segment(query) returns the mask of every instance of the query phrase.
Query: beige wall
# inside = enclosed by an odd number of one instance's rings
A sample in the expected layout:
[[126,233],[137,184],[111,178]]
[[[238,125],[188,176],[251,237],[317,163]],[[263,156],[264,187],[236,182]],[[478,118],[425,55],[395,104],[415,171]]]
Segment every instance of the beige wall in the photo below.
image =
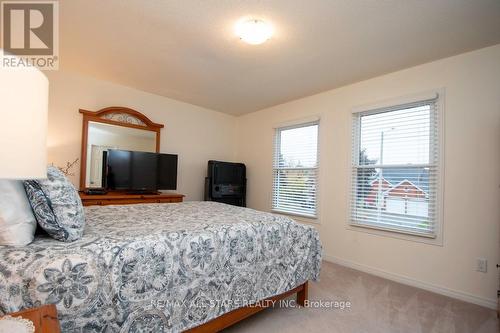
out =
[[[71,161],[80,156],[82,117],[77,110],[81,108],[94,111],[109,106],[126,106],[142,112],[155,122],[164,124],[161,134],[161,152],[179,154],[178,192],[187,195],[187,200],[202,200],[207,164],[208,159],[233,160],[235,153],[236,118],[225,114],[107,82],[97,80],[79,75],[55,71],[46,73],[50,81],[48,143],[49,147],[48,160],[57,165],[65,165],[66,161]],[[78,187],[79,164],[72,180]]]
[[[238,139],[237,158],[248,166],[248,206],[261,210],[269,210],[271,201],[273,125],[315,115],[320,115],[320,215],[318,228],[320,232],[326,258],[385,276],[488,306],[494,306],[499,275],[494,265],[499,262],[500,183],[500,45],[434,62],[365,81],[249,114],[238,118]],[[347,228],[350,160],[351,156],[351,112],[354,107],[423,92],[439,88],[445,88],[445,146],[444,245],[438,246],[351,230]],[[479,257],[488,258],[489,267],[487,274],[475,272],[475,260]]]

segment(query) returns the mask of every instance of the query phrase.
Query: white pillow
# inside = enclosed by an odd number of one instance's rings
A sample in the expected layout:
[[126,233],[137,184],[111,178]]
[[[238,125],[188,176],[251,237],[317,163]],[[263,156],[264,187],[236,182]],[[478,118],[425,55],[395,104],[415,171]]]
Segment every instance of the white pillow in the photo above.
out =
[[22,246],[30,243],[33,241],[37,223],[28,200],[22,181],[14,180],[0,180],[0,245]]

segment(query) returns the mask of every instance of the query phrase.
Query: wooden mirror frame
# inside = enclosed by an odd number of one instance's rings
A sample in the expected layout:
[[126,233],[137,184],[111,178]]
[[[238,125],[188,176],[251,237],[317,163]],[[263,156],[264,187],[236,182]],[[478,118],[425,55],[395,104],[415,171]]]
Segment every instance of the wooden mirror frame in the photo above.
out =
[[124,107],[107,107],[95,112],[82,109],[79,109],[79,113],[83,114],[82,131],[81,158],[80,161],[81,166],[80,171],[80,190],[87,190],[86,183],[87,150],[88,138],[88,125],[90,121],[95,122],[151,131],[156,133],[156,152],[159,153],[160,149],[160,130],[165,126],[162,124],[154,123],[146,116],[138,111]]

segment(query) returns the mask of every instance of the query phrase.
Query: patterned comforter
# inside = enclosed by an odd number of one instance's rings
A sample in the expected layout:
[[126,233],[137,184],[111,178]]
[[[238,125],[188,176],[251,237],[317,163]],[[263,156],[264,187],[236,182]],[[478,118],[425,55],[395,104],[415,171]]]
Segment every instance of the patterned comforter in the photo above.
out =
[[287,217],[211,202],[187,202],[176,204],[151,204],[120,206],[86,207],[86,229],[83,238],[73,243],[64,243],[42,236],[26,247],[0,247],[0,312],[5,313],[49,303],[57,305],[63,332],[178,332],[198,325],[248,303],[282,293],[320,275],[321,247],[318,234],[314,228],[297,223]]

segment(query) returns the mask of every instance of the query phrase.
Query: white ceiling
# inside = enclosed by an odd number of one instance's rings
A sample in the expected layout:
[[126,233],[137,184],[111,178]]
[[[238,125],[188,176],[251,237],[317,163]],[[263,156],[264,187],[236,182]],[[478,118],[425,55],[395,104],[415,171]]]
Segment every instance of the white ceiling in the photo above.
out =
[[[500,0],[270,0],[266,1],[248,0],[60,0],[60,65],[62,69],[80,72],[99,78],[227,113],[239,115],[393,71],[490,45],[500,43]],[[244,44],[233,34],[233,25],[239,18],[249,15],[270,20],[276,28],[275,36],[268,42],[257,46]]]

